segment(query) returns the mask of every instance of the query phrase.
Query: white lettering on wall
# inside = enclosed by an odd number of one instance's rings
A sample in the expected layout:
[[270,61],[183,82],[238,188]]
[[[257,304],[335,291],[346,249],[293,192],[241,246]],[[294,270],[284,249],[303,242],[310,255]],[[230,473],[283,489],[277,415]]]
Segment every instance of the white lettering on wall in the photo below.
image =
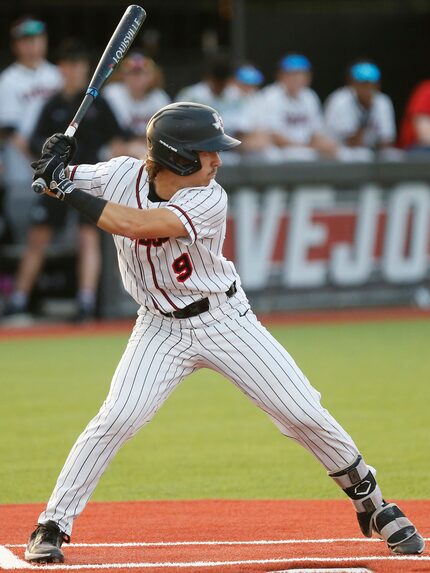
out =
[[[430,244],[430,186],[423,183],[404,183],[385,193],[378,186],[369,184],[354,193],[342,194],[327,186],[300,187],[289,194],[283,187],[272,187],[261,192],[253,188],[241,188],[233,196],[235,227],[235,261],[245,289],[264,289],[270,284],[292,288],[320,288],[329,284],[348,287],[378,282],[405,284],[423,281],[429,276],[430,266],[429,250]],[[280,233],[287,219],[288,225],[284,248],[279,247],[284,240]],[[355,225],[352,229],[344,233],[347,224]],[[315,256],[315,249],[319,247],[325,248]]]
[[379,213],[381,208],[380,192],[377,187],[369,185],[359,191],[357,207],[354,209],[357,213],[354,241],[353,244],[345,243],[339,243],[333,247],[330,259],[330,276],[334,284],[348,286],[364,284],[369,280],[374,264],[373,254],[375,247]]
[[389,282],[400,283],[408,283],[422,280],[426,275],[428,263],[428,255],[430,200],[429,189],[427,185],[414,183],[406,183],[397,186],[390,195],[387,216],[387,226],[384,241],[384,251],[382,263],[382,273]]
[[314,287],[322,285],[326,282],[327,262],[322,260],[314,261],[309,260],[308,252],[310,248],[324,244],[327,237],[327,227],[312,220],[313,215],[318,211],[331,209],[334,202],[334,191],[327,187],[318,187],[306,188],[302,187],[297,189],[293,196],[290,211],[290,221],[287,242],[286,257],[283,275],[283,283],[290,287]]
[[270,188],[264,191],[263,195],[251,188],[241,188],[234,196],[236,239],[236,262],[243,284],[249,289],[264,288],[268,281],[272,266],[272,261],[275,244],[279,231],[279,225],[285,213],[287,194],[284,189]]

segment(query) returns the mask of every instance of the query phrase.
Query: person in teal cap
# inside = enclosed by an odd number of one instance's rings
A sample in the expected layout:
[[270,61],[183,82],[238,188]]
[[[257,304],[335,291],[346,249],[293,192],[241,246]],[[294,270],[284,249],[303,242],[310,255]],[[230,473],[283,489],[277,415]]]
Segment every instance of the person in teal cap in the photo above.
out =
[[347,85],[336,90],[328,98],[325,105],[325,116],[326,124],[329,134],[344,147],[355,149],[356,153],[361,152],[363,159],[373,159],[373,153],[393,147],[396,134],[395,118],[393,105],[390,97],[380,91],[381,75],[379,67],[370,60],[362,59],[354,62],[348,67],[347,76]]
[[[30,167],[31,158],[28,141],[37,120],[40,110],[49,97],[58,91],[62,85],[62,78],[58,68],[46,59],[48,44],[47,32],[45,23],[35,18],[26,17],[16,21],[11,25],[10,32],[11,50],[16,59],[0,75],[0,125],[1,149],[4,165],[4,177],[6,190],[5,208],[10,215],[13,239],[18,242],[22,241],[27,232],[31,202],[26,199],[32,179],[32,171]],[[15,286],[4,312],[9,315],[21,314],[19,321],[23,318],[28,302],[28,294]]]
[[310,60],[303,54],[292,53],[283,57],[280,62],[276,81],[263,89],[265,103],[267,128],[272,132],[273,152],[273,161],[297,160],[316,160],[320,157],[334,159],[338,151],[338,146],[325,132],[322,113],[321,102],[315,91],[311,89],[312,67]]

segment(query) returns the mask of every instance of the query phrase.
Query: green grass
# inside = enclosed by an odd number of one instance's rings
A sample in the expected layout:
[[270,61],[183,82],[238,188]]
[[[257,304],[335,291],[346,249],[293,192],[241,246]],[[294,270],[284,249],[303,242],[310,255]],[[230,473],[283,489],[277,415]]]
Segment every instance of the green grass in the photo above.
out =
[[[153,421],[121,450],[101,480],[93,499],[102,500],[221,498],[332,498],[343,496],[311,455],[292,441],[280,435],[276,427],[229,382],[207,370],[202,370],[185,381],[162,408]],[[323,403],[353,437],[368,462],[377,467],[379,480],[386,496],[393,498],[430,498],[430,430],[428,407],[430,400],[430,321],[379,323],[272,328],[272,332],[287,348],[323,396]],[[124,335],[80,338],[13,340],[0,343],[0,485],[0,503],[17,503],[47,500],[66,456],[74,441],[105,398],[111,376],[126,343]]]

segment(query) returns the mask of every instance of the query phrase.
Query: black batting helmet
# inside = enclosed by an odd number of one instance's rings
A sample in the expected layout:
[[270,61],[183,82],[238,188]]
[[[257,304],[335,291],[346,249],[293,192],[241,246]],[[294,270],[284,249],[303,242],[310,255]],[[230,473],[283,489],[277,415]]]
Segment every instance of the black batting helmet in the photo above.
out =
[[181,176],[189,175],[198,171],[201,167],[198,151],[226,151],[240,144],[240,141],[225,134],[222,119],[216,110],[208,106],[196,103],[178,102],[166,106],[153,115],[148,123],[147,130],[148,158],[154,161]]

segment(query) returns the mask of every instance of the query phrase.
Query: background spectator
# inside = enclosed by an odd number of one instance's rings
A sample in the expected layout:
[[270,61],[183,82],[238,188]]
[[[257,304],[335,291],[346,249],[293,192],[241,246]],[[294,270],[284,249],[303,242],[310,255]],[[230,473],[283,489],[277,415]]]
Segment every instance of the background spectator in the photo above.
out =
[[273,153],[271,158],[279,161],[293,159],[316,159],[319,155],[330,158],[334,158],[338,150],[337,144],[325,134],[320,101],[316,93],[309,87],[311,83],[311,64],[306,56],[299,54],[289,54],[282,59],[280,63],[277,81],[263,89],[267,114],[267,126],[273,133],[272,141],[278,149],[278,153]]
[[[63,132],[79,106],[87,88],[90,63],[88,54],[80,44],[74,41],[66,41],[60,49],[58,56],[58,64],[64,82],[62,90],[47,101],[41,112],[30,140],[30,146],[33,153],[38,157],[45,139],[54,133]],[[67,213],[66,205],[59,201],[54,201],[43,195],[38,197],[31,211],[31,225],[24,254],[18,270],[15,287],[5,311],[7,315],[21,315],[27,312],[30,295],[43,263],[47,247],[55,231],[64,227]],[[117,140],[122,133],[113,113],[104,99],[100,95],[92,105],[79,129],[78,136],[78,148],[73,163],[96,163],[100,158],[100,151],[108,145],[119,146]],[[101,263],[99,245],[98,229],[81,217],[79,227],[78,318],[85,319],[93,317],[96,309],[96,292]],[[111,154],[104,151],[103,156],[108,158]]]
[[325,105],[325,117],[328,133],[339,143],[348,148],[353,148],[350,152],[345,154],[348,158],[355,159],[371,160],[373,156],[373,151],[379,150],[393,146],[396,134],[394,110],[391,100],[386,94],[381,93],[380,88],[381,73],[378,67],[368,60],[360,59],[349,67],[347,75],[347,85],[336,90],[328,98]]
[[[0,135],[2,143],[2,152],[4,167],[4,181],[7,191],[6,204],[19,202],[21,193],[27,195],[32,176],[28,152],[27,137],[34,126],[31,122],[47,98],[60,88],[62,80],[57,68],[46,60],[48,38],[44,22],[31,18],[23,18],[13,23],[10,30],[11,49],[16,60],[0,74]],[[9,207],[11,219],[16,213],[16,209]],[[21,216],[23,210],[21,205]]]
[[[183,88],[176,96],[175,101],[185,101],[199,103],[207,105],[217,110],[223,119],[225,131],[229,133],[235,133],[237,129],[237,120],[240,107],[241,94],[233,78],[233,68],[230,59],[224,55],[219,55],[208,62],[206,72],[202,81]],[[237,161],[239,155],[230,152],[222,155],[223,161],[229,163]]]
[[240,96],[240,107],[237,114],[235,129],[233,133],[243,142],[238,151],[248,159],[264,160],[266,151],[272,147],[272,136],[267,127],[267,116],[260,86],[264,82],[264,77],[261,71],[251,64],[246,64],[238,67],[234,75],[234,82],[239,90]]
[[171,101],[169,96],[162,88],[162,72],[152,59],[145,57],[139,53],[135,52],[127,56],[122,66],[121,81],[111,83],[105,89],[103,93],[115,114],[120,125],[129,137],[128,154],[138,158],[146,155],[146,125],[154,113]]
[[406,106],[400,129],[399,146],[409,151],[430,151],[430,80],[424,80],[415,87],[410,96]]

